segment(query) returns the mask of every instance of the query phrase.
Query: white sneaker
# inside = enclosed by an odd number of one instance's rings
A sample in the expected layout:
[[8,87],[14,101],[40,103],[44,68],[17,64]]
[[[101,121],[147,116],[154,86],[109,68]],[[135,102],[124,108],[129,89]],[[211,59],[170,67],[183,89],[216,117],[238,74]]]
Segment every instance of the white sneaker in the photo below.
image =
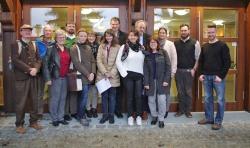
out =
[[142,125],[142,120],[140,116],[137,116],[136,121],[137,125]]
[[128,119],[128,125],[132,126],[133,124],[134,126],[134,120],[132,116],[131,115]]

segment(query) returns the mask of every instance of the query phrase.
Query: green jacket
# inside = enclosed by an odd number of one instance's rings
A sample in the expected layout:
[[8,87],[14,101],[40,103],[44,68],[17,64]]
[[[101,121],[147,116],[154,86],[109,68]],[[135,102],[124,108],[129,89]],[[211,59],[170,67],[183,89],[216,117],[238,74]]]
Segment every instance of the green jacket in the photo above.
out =
[[73,46],[76,42],[76,38],[71,39],[67,37],[65,41],[65,45],[69,50],[72,46],[73,48]]

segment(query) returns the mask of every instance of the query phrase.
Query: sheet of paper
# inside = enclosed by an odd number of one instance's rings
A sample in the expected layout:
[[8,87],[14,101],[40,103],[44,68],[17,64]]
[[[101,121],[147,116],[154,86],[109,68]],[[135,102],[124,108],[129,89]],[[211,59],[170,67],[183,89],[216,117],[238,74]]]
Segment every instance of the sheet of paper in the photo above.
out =
[[99,93],[101,94],[102,93],[111,87],[111,83],[110,83],[109,79],[103,79],[101,80],[96,83],[96,87],[97,87]]
[[77,88],[77,92],[78,91],[82,90],[82,80],[80,79],[76,79]]

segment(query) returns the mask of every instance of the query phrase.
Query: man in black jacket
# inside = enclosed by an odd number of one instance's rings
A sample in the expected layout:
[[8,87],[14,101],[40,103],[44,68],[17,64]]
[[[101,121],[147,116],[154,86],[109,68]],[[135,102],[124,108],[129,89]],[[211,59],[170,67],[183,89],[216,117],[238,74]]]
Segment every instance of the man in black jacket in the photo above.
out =
[[147,24],[146,23],[144,20],[138,20],[137,22],[136,20],[135,27],[136,31],[138,31],[140,36],[139,39],[140,44],[144,46],[146,49],[149,42],[149,40],[151,36],[152,35],[147,34],[146,31]]
[[[135,29],[138,33],[139,31],[139,41],[141,45],[145,48],[146,51],[147,49],[147,48],[149,41],[151,37],[150,35],[146,33],[146,31],[147,23],[143,20],[139,20],[135,22]],[[143,94],[142,99],[142,111],[143,109],[142,118],[143,120],[147,120],[148,116],[147,112],[149,112],[148,99],[148,97],[147,96]]]
[[116,17],[112,17],[114,18],[111,18],[110,23],[111,28],[114,32],[114,33],[116,36],[118,40],[120,46],[126,43],[127,38],[127,34],[126,33],[121,31],[120,28],[120,19]]
[[[205,93],[205,103],[204,101],[205,109],[205,118],[199,121],[198,120],[198,124],[212,124],[212,128],[213,130],[217,130],[221,128],[221,126],[224,114],[225,104],[225,78],[230,67],[231,63],[230,53],[229,50],[228,46],[224,42],[220,41],[216,38],[216,26],[214,25],[209,25],[208,28],[208,40],[209,42],[203,45],[199,60],[199,69],[200,73],[199,80],[204,83],[203,84]],[[217,113],[215,119],[214,118],[214,104],[213,89],[215,90],[218,100]]]
[[[114,18],[111,18],[110,23],[111,28],[114,32],[114,34],[115,34],[117,38],[119,43],[121,46],[126,43],[127,38],[127,34],[126,33],[121,31],[120,28],[120,19],[116,17],[112,17]],[[123,96],[122,95],[123,89],[122,84],[121,86],[117,88],[116,101],[115,111],[115,115],[119,118],[122,118],[123,116],[121,112],[122,104],[122,100]]]

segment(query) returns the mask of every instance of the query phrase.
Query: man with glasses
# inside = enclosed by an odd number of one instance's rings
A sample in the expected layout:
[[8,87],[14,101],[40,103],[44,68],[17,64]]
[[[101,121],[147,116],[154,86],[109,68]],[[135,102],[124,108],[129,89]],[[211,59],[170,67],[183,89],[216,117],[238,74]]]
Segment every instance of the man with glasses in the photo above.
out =
[[27,24],[23,24],[20,29],[21,39],[14,44],[12,50],[12,59],[14,67],[15,80],[16,96],[15,103],[16,107],[16,132],[20,134],[25,134],[26,130],[24,126],[25,110],[26,107],[29,107],[30,118],[29,120],[30,124],[29,126],[37,130],[43,129],[38,123],[37,104],[38,106],[38,78],[37,74],[40,70],[41,64],[41,60],[37,51],[35,43],[31,41],[32,27]]

